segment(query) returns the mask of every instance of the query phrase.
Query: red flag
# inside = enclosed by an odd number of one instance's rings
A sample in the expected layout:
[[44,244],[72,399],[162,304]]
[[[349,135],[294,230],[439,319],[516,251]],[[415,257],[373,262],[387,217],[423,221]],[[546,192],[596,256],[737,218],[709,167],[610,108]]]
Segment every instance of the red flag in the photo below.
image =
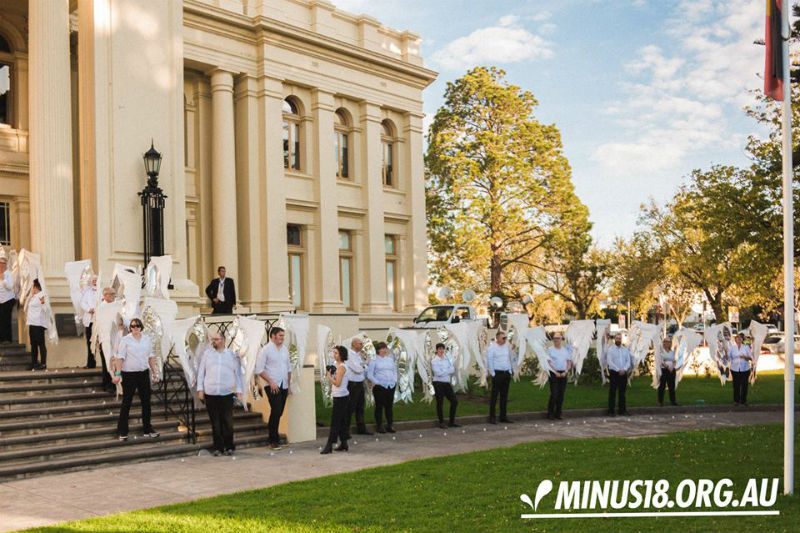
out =
[[781,28],[781,12],[783,0],[766,0],[766,26],[765,41],[766,47],[765,62],[764,93],[775,100],[783,100],[783,46]]

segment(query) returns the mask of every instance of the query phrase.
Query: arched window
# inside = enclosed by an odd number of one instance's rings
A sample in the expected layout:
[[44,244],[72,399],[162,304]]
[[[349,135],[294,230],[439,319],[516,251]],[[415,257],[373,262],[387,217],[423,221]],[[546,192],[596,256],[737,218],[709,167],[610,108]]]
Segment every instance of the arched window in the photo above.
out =
[[300,170],[300,114],[296,102],[291,98],[286,98],[283,103],[283,142],[284,168],[296,170]]
[[335,114],[335,124],[334,139],[337,169],[336,176],[340,178],[349,178],[349,123],[347,115],[343,109],[338,109]]
[[13,86],[12,82],[14,58],[10,44],[5,38],[0,35],[0,125],[12,126],[12,90]]
[[381,140],[382,142],[382,178],[384,186],[391,187],[395,187],[396,183],[395,174],[396,174],[395,163],[394,144],[395,138],[393,125],[388,120],[384,120],[382,124],[383,128]]

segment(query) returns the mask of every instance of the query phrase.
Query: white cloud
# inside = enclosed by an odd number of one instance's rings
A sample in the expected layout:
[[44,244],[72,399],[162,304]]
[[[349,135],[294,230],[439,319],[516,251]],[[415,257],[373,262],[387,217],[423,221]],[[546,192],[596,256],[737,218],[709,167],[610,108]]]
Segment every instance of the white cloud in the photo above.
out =
[[553,56],[552,43],[540,36],[532,33],[522,26],[516,16],[508,15],[501,17],[496,25],[476,30],[467,36],[455,39],[434,53],[431,57],[432,62],[438,67],[444,70],[465,70],[480,65],[513,63],[537,59],[546,59]]

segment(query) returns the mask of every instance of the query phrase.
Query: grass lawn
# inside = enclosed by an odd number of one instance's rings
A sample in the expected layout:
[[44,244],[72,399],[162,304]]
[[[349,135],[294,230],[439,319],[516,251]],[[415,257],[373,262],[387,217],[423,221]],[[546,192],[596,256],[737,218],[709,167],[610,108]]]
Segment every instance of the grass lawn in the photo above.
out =
[[[678,404],[689,405],[733,404],[732,382],[721,387],[718,377],[700,377],[688,376],[683,378],[677,389]],[[528,377],[524,377],[511,384],[508,407],[510,412],[518,412],[546,410],[550,387],[540,388],[534,385]],[[589,385],[568,386],[565,397],[564,409],[586,408],[601,408],[607,406],[608,387],[598,383]],[[748,389],[748,404],[783,404],[783,373],[760,374],[755,384]],[[435,403],[426,403],[419,392],[415,392],[415,401],[409,404],[399,403],[394,405],[394,416],[397,421],[420,420],[436,420]],[[472,385],[468,394],[459,394],[458,416],[488,415],[489,389]],[[635,410],[637,406],[657,406],[657,393],[651,386],[651,378],[647,376],[634,378],[627,392],[627,402],[629,410]],[[321,392],[317,384],[316,397],[316,410],[318,422],[326,426],[330,424],[331,408],[323,406]],[[373,410],[368,407],[366,415],[368,424],[373,422]],[[445,401],[445,417],[449,406]],[[666,392],[665,400],[669,401]]]
[[[749,478],[769,478],[782,476],[782,429],[778,424],[706,431],[682,432],[664,436],[630,439],[612,438],[552,441],[412,462],[286,484],[275,487],[67,524],[35,531],[109,531],[166,532],[345,531],[472,531],[645,532],[679,531],[725,532],[756,531],[781,532],[798,531],[800,520],[800,496],[779,496],[775,508],[782,512],[779,517],[623,518],[605,519],[521,520],[519,515],[531,511],[518,500],[521,493],[534,494],[541,479],[562,480],[667,479],[674,488],[681,479],[732,479],[738,496]],[[553,492],[539,511],[553,512]]]

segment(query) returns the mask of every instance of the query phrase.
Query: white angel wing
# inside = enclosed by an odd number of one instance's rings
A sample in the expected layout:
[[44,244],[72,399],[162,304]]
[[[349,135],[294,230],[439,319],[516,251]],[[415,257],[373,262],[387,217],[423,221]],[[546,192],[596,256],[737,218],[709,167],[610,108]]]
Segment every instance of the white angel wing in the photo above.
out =
[[596,355],[598,359],[600,367],[602,384],[604,384],[608,381],[607,370],[607,361],[606,357],[607,339],[610,329],[611,321],[607,319],[598,319],[596,322],[596,342],[595,340]]
[[682,328],[677,332],[673,338],[673,345],[675,349],[676,387],[676,389],[682,377],[684,370],[690,359],[702,342],[702,336],[698,333],[690,329]]
[[[305,361],[310,323],[308,314],[282,313],[279,320],[284,324],[287,335],[287,346],[289,346],[290,352],[294,352],[291,361],[291,370],[294,376],[299,376]],[[300,391],[300,378],[291,380],[292,393],[296,393]]]
[[757,372],[757,365],[763,343],[767,335],[767,326],[754,320],[750,322],[749,331],[753,339],[752,350],[752,355],[753,359],[752,364],[752,371],[749,378],[751,383],[755,383]]
[[145,270],[145,295],[149,297],[169,299],[168,285],[171,278],[172,264],[172,259],[170,255],[166,255],[151,258],[149,263]]
[[568,344],[573,347],[573,355],[576,375],[580,375],[583,363],[588,353],[595,331],[595,324],[593,320],[576,320],[570,322],[565,334],[565,338]]
[[85,260],[66,262],[64,268],[66,278],[69,286],[70,298],[73,306],[76,324],[82,324],[81,319],[83,315],[83,310],[81,306],[82,295],[83,293],[81,283],[84,272],[88,269],[91,269],[91,260],[87,259]]
[[333,365],[333,360],[331,353],[334,345],[332,333],[331,329],[327,326],[320,324],[317,327],[317,358],[319,374],[319,381],[322,394],[323,404],[329,407],[332,403],[331,394],[331,385],[325,377],[328,365]]
[[534,380],[534,384],[538,385],[542,388],[548,382],[549,372],[549,356],[547,350],[548,341],[546,332],[544,328],[540,326],[539,327],[528,329],[525,337],[528,346],[537,359],[539,370]]

